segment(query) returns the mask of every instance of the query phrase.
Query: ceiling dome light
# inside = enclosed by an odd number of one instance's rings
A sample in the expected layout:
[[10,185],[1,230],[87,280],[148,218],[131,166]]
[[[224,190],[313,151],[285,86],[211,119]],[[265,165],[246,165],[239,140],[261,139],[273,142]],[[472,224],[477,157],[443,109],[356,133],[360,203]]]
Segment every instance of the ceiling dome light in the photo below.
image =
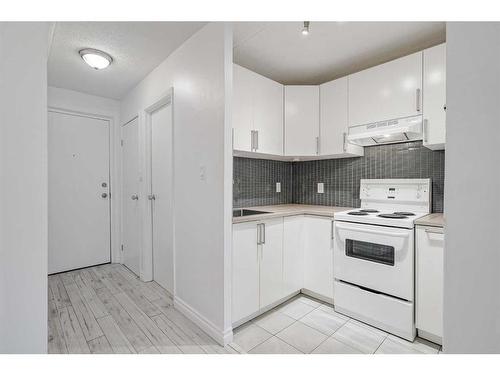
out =
[[307,21],[304,21],[303,24],[302,35],[308,35],[309,33],[309,23],[311,22]]
[[79,51],[81,58],[90,66],[94,69],[99,70],[104,69],[111,64],[113,60],[111,56],[104,52],[99,50],[87,48],[88,49],[83,49]]

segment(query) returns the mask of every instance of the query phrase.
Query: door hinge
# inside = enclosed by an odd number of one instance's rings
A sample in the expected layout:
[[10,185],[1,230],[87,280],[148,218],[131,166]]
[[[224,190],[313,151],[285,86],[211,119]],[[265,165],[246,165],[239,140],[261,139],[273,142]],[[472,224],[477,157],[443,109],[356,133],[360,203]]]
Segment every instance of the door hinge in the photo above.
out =
[[121,248],[122,253],[124,249],[124,245],[122,243]]
[[123,148],[124,143],[123,138],[121,141],[121,145]]

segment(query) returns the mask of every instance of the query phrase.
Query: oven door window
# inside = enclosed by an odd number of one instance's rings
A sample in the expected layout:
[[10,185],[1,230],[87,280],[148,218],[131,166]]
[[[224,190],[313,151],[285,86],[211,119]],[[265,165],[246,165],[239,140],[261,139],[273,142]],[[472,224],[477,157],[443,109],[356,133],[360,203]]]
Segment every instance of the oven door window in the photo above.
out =
[[357,258],[387,265],[394,266],[395,252],[394,247],[390,246],[372,243],[361,241],[346,239],[346,255],[349,257]]

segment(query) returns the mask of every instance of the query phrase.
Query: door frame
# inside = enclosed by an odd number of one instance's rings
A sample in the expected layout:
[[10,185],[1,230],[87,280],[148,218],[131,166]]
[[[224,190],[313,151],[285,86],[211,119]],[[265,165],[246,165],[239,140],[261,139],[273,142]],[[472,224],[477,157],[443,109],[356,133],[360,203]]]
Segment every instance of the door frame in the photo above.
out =
[[[142,180],[141,150],[141,124],[139,115],[135,115],[127,121],[120,124],[119,129],[120,155],[120,214],[119,218],[120,236],[120,263],[126,266],[125,263],[124,249],[123,220],[124,209],[123,200],[124,196],[123,185],[124,181],[123,150],[123,128],[136,119],[137,121],[138,145],[137,143],[139,160],[138,179],[139,177],[138,185],[138,189],[137,193],[141,203],[142,197],[142,186],[141,188]],[[139,250],[139,269],[140,275],[137,275],[143,280],[142,273],[143,266],[142,255],[143,251],[142,246]],[[141,246],[143,242],[144,233],[144,229],[141,215],[139,234]],[[142,205],[140,202],[140,210],[142,213]]]
[[118,162],[115,152],[116,148],[116,143],[114,135],[116,131],[115,119],[111,116],[74,110],[53,106],[47,106],[47,114],[51,112],[56,113],[107,121],[109,125],[108,131],[109,135],[108,153],[109,157],[108,165],[109,181],[109,200],[110,236],[109,243],[110,259],[111,263],[121,262],[122,258],[121,253],[121,225],[120,214],[121,210],[120,197],[120,188],[116,182],[116,174]]
[[152,208],[148,196],[151,192],[152,180],[152,165],[151,161],[152,155],[152,114],[161,107],[171,105],[172,141],[171,147],[172,159],[172,179],[171,183],[172,199],[172,223],[173,273],[173,293],[176,294],[175,271],[175,256],[176,252],[175,245],[175,215],[173,214],[175,210],[175,192],[174,188],[175,174],[174,164],[175,152],[175,146],[174,137],[175,133],[174,110],[174,97],[173,86],[142,110],[139,114],[140,133],[139,137],[140,147],[142,179],[141,185],[142,207],[142,218],[143,227],[141,263],[141,273],[140,278],[144,281],[152,281],[154,276],[153,271],[153,239],[152,235],[153,231]]

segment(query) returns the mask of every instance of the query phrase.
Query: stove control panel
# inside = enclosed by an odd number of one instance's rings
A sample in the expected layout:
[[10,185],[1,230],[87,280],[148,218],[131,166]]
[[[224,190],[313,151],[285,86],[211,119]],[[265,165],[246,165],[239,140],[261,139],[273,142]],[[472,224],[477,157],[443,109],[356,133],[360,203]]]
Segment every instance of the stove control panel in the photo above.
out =
[[430,179],[362,179],[360,182],[360,199],[366,203],[373,202],[381,204],[395,202],[406,204],[424,209],[430,205],[430,188],[431,184]]

